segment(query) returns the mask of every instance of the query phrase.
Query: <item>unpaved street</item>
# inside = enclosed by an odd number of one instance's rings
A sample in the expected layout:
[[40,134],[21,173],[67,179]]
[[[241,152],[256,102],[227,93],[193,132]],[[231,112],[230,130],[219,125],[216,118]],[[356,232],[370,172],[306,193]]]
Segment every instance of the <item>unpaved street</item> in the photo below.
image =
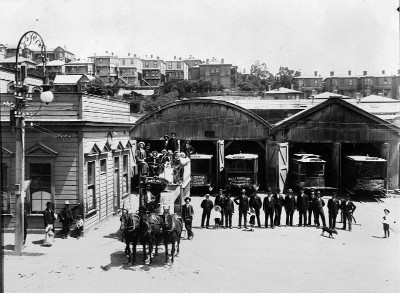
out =
[[[41,246],[42,235],[28,235],[28,244],[23,256],[12,256],[13,234],[5,234],[4,244],[5,292],[70,292],[74,290],[83,292],[238,292],[400,292],[400,241],[399,234],[392,231],[390,239],[384,239],[381,221],[384,207],[392,210],[392,220],[398,220],[400,199],[389,198],[383,203],[356,203],[357,209],[355,215],[357,223],[351,232],[339,230],[334,239],[320,236],[321,230],[311,227],[278,227],[274,229],[257,229],[253,232],[243,231],[235,228],[231,230],[196,229],[193,241],[181,240],[181,251],[174,264],[164,264],[164,248],[162,247],[152,266],[141,264],[142,251],[140,246],[136,265],[132,266],[127,265],[127,259],[124,254],[124,244],[119,241],[115,233],[119,226],[119,217],[114,217],[105,222],[96,230],[79,240],[72,238],[65,240],[58,238],[51,248]],[[194,198],[192,202],[196,213],[194,226],[199,227],[201,217],[200,204],[201,198]],[[396,231],[400,231],[398,222],[392,226]],[[236,216],[233,224],[238,225]],[[297,224],[297,212],[294,220]]]

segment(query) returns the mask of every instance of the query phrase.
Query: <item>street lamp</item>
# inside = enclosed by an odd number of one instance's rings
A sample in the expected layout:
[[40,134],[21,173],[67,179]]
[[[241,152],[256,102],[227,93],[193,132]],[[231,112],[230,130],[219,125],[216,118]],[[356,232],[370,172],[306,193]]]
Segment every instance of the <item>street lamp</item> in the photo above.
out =
[[27,74],[27,68],[21,65],[21,70],[18,65],[18,58],[20,49],[25,48],[33,44],[37,45],[41,51],[41,56],[43,63],[43,80],[42,91],[40,97],[41,101],[47,104],[53,100],[53,94],[50,90],[49,80],[46,74],[47,51],[42,37],[34,31],[27,31],[19,40],[16,52],[14,96],[15,100],[15,104],[10,113],[10,123],[14,123],[16,139],[16,150],[15,155],[16,159],[15,194],[16,199],[15,242],[14,251],[20,255],[23,249],[24,233],[24,204],[27,185],[25,181],[25,118],[29,114],[24,112],[28,106],[27,101],[32,100],[32,95],[29,91],[29,88],[25,81]]

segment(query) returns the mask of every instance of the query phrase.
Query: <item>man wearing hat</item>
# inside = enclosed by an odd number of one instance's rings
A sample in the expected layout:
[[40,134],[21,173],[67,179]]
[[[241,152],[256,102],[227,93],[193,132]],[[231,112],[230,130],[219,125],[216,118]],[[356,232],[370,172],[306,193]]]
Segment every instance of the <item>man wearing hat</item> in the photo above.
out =
[[287,194],[284,201],[284,205],[286,214],[286,226],[293,226],[293,217],[294,211],[296,207],[296,202],[292,189],[287,190]]
[[138,143],[138,148],[137,148],[135,156],[136,156],[136,160],[138,167],[138,173],[141,174],[146,174],[148,170],[147,167],[144,167],[145,163],[147,166],[146,159],[146,152],[144,148],[145,144],[145,143],[141,141],[141,142]]
[[220,224],[223,228],[224,219],[224,215],[226,198],[224,194],[222,188],[221,190],[220,188],[219,193],[216,197],[214,203],[215,206],[219,206],[220,208],[221,217],[220,220]]
[[167,146],[167,150],[171,150],[172,152],[179,151],[179,144],[177,139],[176,138],[176,134],[175,132],[171,132],[171,136],[168,141]]
[[268,219],[270,219],[270,225],[273,230],[274,228],[274,217],[275,207],[276,203],[274,198],[271,195],[271,188],[268,187],[267,190],[267,195],[264,199],[263,204],[263,208],[265,215],[265,228],[268,228]]
[[184,221],[187,232],[188,238],[189,240],[193,238],[194,234],[192,231],[192,223],[194,212],[192,205],[190,205],[191,198],[190,197],[186,197],[184,201],[185,201],[185,203],[182,207],[182,217]]
[[262,202],[260,196],[258,196],[257,192],[257,188],[254,186],[252,195],[250,196],[249,203],[250,208],[253,208],[255,215],[256,220],[257,218],[257,224],[259,228],[261,227],[260,216],[260,210],[262,207]]
[[242,218],[243,216],[244,223],[244,227],[247,228],[247,214],[249,210],[249,200],[246,194],[246,190],[244,189],[241,190],[242,194],[234,199],[234,201],[238,206],[239,214],[239,218],[238,227],[240,230],[241,226]]
[[68,199],[67,201],[66,199],[64,208],[61,210],[60,217],[60,221],[61,221],[63,225],[62,233],[63,237],[62,235],[63,240],[68,238],[68,234],[72,225],[74,217],[73,216],[73,210],[77,209],[79,207],[80,203],[78,203],[75,207],[71,208]]
[[166,149],[167,149],[169,137],[168,135],[164,135],[163,140],[164,138],[163,144],[163,148]]
[[302,188],[300,189],[300,193],[297,197],[297,208],[299,212],[299,221],[298,225],[299,227],[303,225],[304,225],[305,228],[307,224],[306,219],[307,221],[307,212],[309,204],[307,195],[304,193],[304,189]]
[[54,233],[54,228],[55,216],[54,211],[52,208],[52,204],[51,202],[47,202],[46,204],[46,208],[43,213],[44,217],[44,225],[45,229],[48,225],[52,225],[53,226],[52,230]]
[[190,159],[191,154],[195,153],[195,150],[191,144],[191,140],[190,139],[186,139],[183,149],[183,151],[188,159],[189,157]]
[[317,190],[316,193],[315,209],[315,213],[314,215],[317,227],[321,226],[320,225],[319,217],[320,218],[321,218],[323,227],[326,227],[326,223],[325,216],[323,208],[325,206],[325,202],[324,201],[321,197],[321,194],[319,190]]
[[350,201],[350,195],[348,194],[346,194],[345,199],[346,200],[342,201],[341,207],[343,214],[343,230],[346,230],[346,222],[348,222],[349,228],[350,233],[352,229],[351,224],[352,226],[352,215],[356,208],[356,207],[352,201]]
[[313,188],[312,187],[309,195],[308,198],[308,221],[307,225],[310,226],[311,226],[311,222],[312,214],[314,217],[313,221],[315,226],[317,224],[318,219],[316,201],[315,189]]
[[226,197],[225,205],[224,209],[225,219],[225,227],[228,228],[232,229],[232,216],[234,212],[234,203],[231,197],[230,198],[230,194],[227,194]]
[[210,199],[210,194],[206,194],[205,196],[206,198],[202,201],[201,206],[201,207],[203,210],[201,222],[201,228],[204,228],[204,222],[206,218],[206,226],[207,230],[209,227],[209,223],[211,212],[211,211],[213,208],[213,203]]
[[284,202],[284,198],[281,192],[280,188],[276,188],[276,192],[274,193],[273,197],[275,200],[275,212],[274,225],[280,227],[281,223],[281,215]]
[[327,205],[328,209],[329,223],[329,228],[336,228],[336,220],[339,210],[340,206],[340,202],[339,201],[336,197],[336,192],[333,192],[332,194],[332,198],[328,200],[328,204]]

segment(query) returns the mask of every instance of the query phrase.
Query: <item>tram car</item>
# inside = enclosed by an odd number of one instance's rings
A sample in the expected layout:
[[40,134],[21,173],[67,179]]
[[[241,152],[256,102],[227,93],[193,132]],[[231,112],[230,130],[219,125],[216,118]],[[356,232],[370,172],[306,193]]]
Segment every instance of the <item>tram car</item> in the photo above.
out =
[[296,189],[311,189],[311,188],[323,190],[324,189],[332,189],[325,185],[325,167],[326,161],[322,159],[320,155],[313,154],[309,154],[297,153],[292,156],[290,170],[293,181]]
[[225,177],[226,187],[232,195],[239,194],[241,189],[249,190],[255,186],[258,187],[258,154],[244,154],[240,153],[238,154],[233,154],[225,156]]
[[343,171],[343,181],[344,189],[352,195],[356,194],[363,195],[361,194],[369,195],[380,196],[386,187],[387,162],[384,158],[354,155],[356,156],[346,156],[344,160]]
[[212,176],[212,161],[213,155],[203,154],[192,154],[190,158],[191,160],[191,178],[190,187],[207,187],[211,186]]

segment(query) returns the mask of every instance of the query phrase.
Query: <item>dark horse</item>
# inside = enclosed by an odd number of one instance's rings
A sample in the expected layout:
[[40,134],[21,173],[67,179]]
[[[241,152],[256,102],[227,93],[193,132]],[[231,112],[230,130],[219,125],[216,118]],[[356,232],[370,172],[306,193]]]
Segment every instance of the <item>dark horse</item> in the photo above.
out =
[[183,221],[182,219],[179,215],[175,214],[171,215],[166,213],[165,218],[165,222],[162,228],[163,232],[163,240],[165,247],[165,262],[168,262],[168,244],[172,244],[171,253],[171,261],[173,264],[174,260],[175,248],[175,243],[177,243],[177,255],[179,252],[179,248],[182,230],[183,228]]
[[152,262],[152,255],[153,245],[155,245],[155,255],[158,255],[158,244],[160,243],[162,238],[161,227],[163,223],[162,217],[155,213],[145,213],[140,216],[140,222],[139,226],[140,234],[139,239],[143,246],[143,264],[146,260],[146,244],[150,245],[149,246],[149,251],[150,265]]
[[[128,262],[132,264],[135,262],[136,254],[136,247],[139,237],[140,233],[139,226],[140,222],[140,218],[138,214],[130,213],[124,208],[122,211],[121,219],[120,217],[121,223],[122,237],[121,241],[125,241],[126,245],[125,252],[129,257]],[[130,246],[132,242],[132,251],[131,253]]]

